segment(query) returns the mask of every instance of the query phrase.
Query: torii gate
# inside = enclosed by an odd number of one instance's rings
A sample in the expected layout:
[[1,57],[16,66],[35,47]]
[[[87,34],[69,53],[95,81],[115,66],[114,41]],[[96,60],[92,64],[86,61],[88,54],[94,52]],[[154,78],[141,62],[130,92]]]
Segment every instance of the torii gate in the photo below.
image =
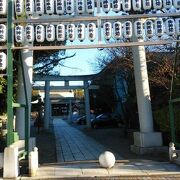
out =
[[[180,41],[176,39],[168,40],[148,41],[144,41],[143,37],[138,37],[133,35],[130,42],[125,42],[105,43],[104,39],[102,39],[102,27],[103,23],[107,20],[111,22],[117,21],[123,22],[127,20],[133,21],[134,19],[138,19],[142,22],[142,19],[152,18],[167,17],[179,17],[179,12],[172,13],[144,14],[133,14],[123,15],[110,16],[112,15],[101,16],[100,12],[102,7],[100,1],[101,0],[96,0],[96,6],[97,10],[95,15],[93,11],[92,16],[77,16],[65,17],[59,18],[59,15],[53,14],[53,18],[49,18],[49,15],[45,14],[44,18],[39,18],[38,16],[26,17],[23,13],[24,18],[18,18],[14,16],[14,0],[8,0],[8,6],[6,18],[0,18],[0,21],[7,24],[7,39],[6,46],[0,46],[1,50],[6,50],[8,58],[7,69],[7,79],[8,83],[7,90],[7,116],[8,122],[7,127],[8,131],[7,138],[7,146],[9,146],[14,142],[13,115],[13,108],[25,108],[27,112],[27,117],[24,122],[17,126],[19,127],[23,127],[25,123],[26,130],[21,134],[22,140],[24,137],[29,138],[28,120],[29,116],[29,110],[28,106],[29,100],[27,94],[25,97],[25,104],[19,100],[17,104],[13,102],[13,50],[20,50],[24,51],[24,56],[27,58],[22,58],[24,64],[26,59],[30,58],[32,64],[25,64],[27,70],[30,70],[30,66],[32,67],[33,63],[32,62],[33,56],[29,55],[33,53],[27,51],[40,50],[44,50],[79,49],[102,48],[129,47],[133,47],[132,48],[134,63],[134,70],[136,86],[137,97],[139,117],[140,127],[140,131],[134,133],[134,149],[137,149],[138,152],[142,151],[146,148],[148,149],[152,147],[162,146],[162,138],[160,132],[154,132],[153,125],[150,96],[146,63],[145,50],[144,45],[158,45],[169,44]],[[14,40],[13,33],[15,24],[26,24],[30,23],[35,24],[45,24],[50,23],[54,24],[61,22],[64,24],[69,23],[73,23],[82,22],[85,24],[92,21],[96,23],[97,29],[97,37],[96,41],[92,44],[70,45],[54,46],[50,45],[46,46],[34,46],[33,43],[22,43],[22,46],[18,46],[13,42]],[[31,90],[30,84],[31,78],[29,75],[28,79],[29,85],[28,90]],[[26,142],[26,150],[28,153],[28,140]],[[17,118],[16,124],[20,120]],[[20,92],[22,88],[20,86],[19,90]],[[26,71],[31,75],[30,71]],[[20,14],[15,14],[17,17]],[[19,113],[22,116],[21,110]],[[133,25],[132,30],[135,29]],[[20,96],[23,95],[19,92]]]
[[[95,78],[96,74],[92,75],[88,75],[70,76],[59,76],[47,75],[43,76],[37,75],[34,76],[33,81],[45,81],[45,87],[41,86],[34,86],[33,89],[37,89],[39,90],[44,89],[45,91],[45,102],[44,127],[45,129],[49,129],[49,125],[50,123],[49,121],[51,117],[50,116],[50,100],[49,93],[50,95],[50,90],[71,89],[84,89],[85,101],[85,106],[86,118],[87,126],[89,127],[91,126],[90,115],[90,110],[89,93],[89,89],[96,89],[99,87],[97,86],[88,85],[90,84],[87,82]],[[65,86],[50,86],[50,82],[53,81],[61,81],[65,82],[64,85]],[[71,81],[83,81],[83,85],[79,85],[73,86],[68,83]],[[71,102],[70,104],[70,110],[71,108]]]

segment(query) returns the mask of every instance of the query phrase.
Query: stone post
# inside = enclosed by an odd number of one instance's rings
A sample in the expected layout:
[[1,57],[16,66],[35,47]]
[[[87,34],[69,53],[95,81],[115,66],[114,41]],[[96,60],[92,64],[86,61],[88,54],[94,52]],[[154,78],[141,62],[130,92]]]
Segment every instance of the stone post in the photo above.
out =
[[70,97],[69,104],[69,113],[68,122],[70,123],[72,120],[72,99]]
[[19,168],[18,153],[18,147],[13,147],[9,146],[11,147],[6,147],[4,151],[4,162],[3,173],[3,177],[6,179],[11,178],[15,179],[14,178],[18,177],[19,173]]
[[45,81],[45,100],[44,115],[44,127],[47,131],[49,129],[49,125],[50,115],[50,108],[49,110],[50,102],[50,93],[49,95],[50,91],[50,81]]
[[52,107],[51,100],[49,100],[49,113],[50,125],[54,124],[53,123],[52,112]]
[[89,85],[87,81],[84,81],[84,88],[85,102],[85,107],[86,117],[86,121],[87,127],[91,127],[91,123],[90,112],[90,107],[89,92],[89,88],[88,90],[89,86]]

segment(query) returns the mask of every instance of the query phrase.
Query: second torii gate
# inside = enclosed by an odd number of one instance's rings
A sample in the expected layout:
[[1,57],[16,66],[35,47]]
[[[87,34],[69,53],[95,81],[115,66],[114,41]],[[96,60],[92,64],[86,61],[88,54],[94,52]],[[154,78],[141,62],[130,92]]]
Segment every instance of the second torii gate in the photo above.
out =
[[[45,83],[45,87],[43,86],[34,86],[33,89],[41,90],[45,90],[45,102],[44,123],[44,127],[45,129],[49,129],[50,119],[51,119],[50,110],[50,98],[49,93],[50,95],[50,90],[54,90],[77,89],[84,89],[85,102],[85,106],[86,118],[87,126],[89,127],[91,126],[90,115],[90,108],[89,93],[89,89],[96,89],[99,87],[97,86],[93,86],[89,84],[89,81],[93,80],[95,78],[96,74],[92,75],[88,75],[72,76],[57,76],[47,75],[43,76],[35,75],[33,79],[33,81],[44,81]],[[50,86],[50,82],[53,81],[63,81],[65,85],[61,86]],[[76,85],[74,86],[69,84],[70,81],[82,81],[83,83],[83,85]]]

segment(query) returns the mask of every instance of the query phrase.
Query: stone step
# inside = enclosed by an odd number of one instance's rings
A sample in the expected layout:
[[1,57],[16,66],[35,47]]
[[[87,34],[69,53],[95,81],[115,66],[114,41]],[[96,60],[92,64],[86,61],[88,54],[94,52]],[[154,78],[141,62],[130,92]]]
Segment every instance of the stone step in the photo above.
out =
[[[79,179],[82,180],[89,180],[93,179],[98,180],[178,180],[180,179],[180,175],[179,175],[173,174],[175,175],[149,175],[139,176],[141,175],[135,176],[112,176],[114,177],[108,176],[91,177],[71,177],[67,178],[65,179],[71,180]],[[51,177],[53,176],[49,177],[22,177],[19,179],[24,180],[34,180],[32,179],[37,180],[58,180],[62,179],[63,180],[66,178],[62,177]],[[1,177],[0,179],[1,180]]]
[[75,179],[79,178],[84,179],[135,179],[169,179],[180,179],[180,167],[174,164],[167,162],[144,161],[127,161],[123,160],[116,163],[114,167],[110,169],[101,168],[98,162],[84,162],[74,163],[54,164],[44,165],[39,167],[36,177],[28,177],[22,176],[21,179],[63,179],[67,178],[68,179]]

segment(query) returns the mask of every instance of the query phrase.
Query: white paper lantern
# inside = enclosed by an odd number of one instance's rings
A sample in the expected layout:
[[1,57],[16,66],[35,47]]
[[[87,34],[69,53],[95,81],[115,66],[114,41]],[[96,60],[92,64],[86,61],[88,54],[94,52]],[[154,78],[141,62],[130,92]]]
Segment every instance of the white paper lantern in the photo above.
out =
[[121,38],[122,34],[122,26],[121,22],[114,22],[113,25],[113,37],[118,40],[119,39]]
[[85,38],[85,25],[81,23],[79,25],[78,23],[77,30],[77,36],[78,40],[83,41]]
[[122,7],[123,11],[130,11],[131,9],[131,0],[122,0]]
[[7,39],[7,29],[5,24],[0,24],[0,42],[5,42]]
[[75,40],[75,25],[73,24],[68,24],[67,27],[67,39],[72,42],[73,41]]
[[157,10],[162,8],[162,0],[153,0],[153,8]]
[[175,19],[175,25],[176,35],[180,35],[180,18],[176,18],[178,19]]
[[68,15],[69,13],[69,15],[73,13],[74,13],[74,6],[75,8],[74,0],[66,0],[66,11]]
[[86,9],[87,13],[92,14],[94,11],[95,4],[94,0],[86,0]]
[[22,25],[19,25],[15,26],[15,38],[16,42],[20,43],[24,42],[24,27]]
[[36,37],[36,41],[39,42],[44,42],[45,38],[45,27],[42,25],[37,25],[35,28]]
[[85,12],[85,0],[77,0],[76,3],[76,9],[77,13],[82,14]]
[[108,168],[108,169],[113,167],[115,164],[115,158],[114,154],[108,151],[103,152],[101,155],[100,153],[99,160],[100,166],[104,168]]
[[121,10],[121,0],[113,0],[112,3],[112,10],[117,13]]
[[152,1],[150,0],[144,0],[142,1],[143,5],[143,9],[146,10],[150,10],[152,6]]
[[0,15],[5,15],[7,12],[7,0],[0,0]]
[[32,15],[34,12],[34,1],[32,0],[26,0],[26,14],[28,15]]
[[180,0],[173,0],[173,5],[176,9],[180,9]]
[[170,36],[175,34],[175,24],[173,19],[168,19],[165,21],[166,33],[167,35],[171,35]]
[[162,36],[164,33],[164,27],[163,20],[162,19],[158,19],[156,20],[155,21],[155,32],[157,36]]
[[65,26],[62,24],[58,24],[56,27],[56,37],[58,41],[64,41],[65,39]]
[[7,56],[4,52],[0,52],[0,70],[5,70],[7,66]]
[[147,20],[147,22],[146,20],[144,24],[145,28],[145,33],[148,38],[152,37],[154,33],[153,29],[154,31],[153,27],[153,23],[152,20]]
[[103,30],[105,39],[108,40],[112,37],[112,24],[109,22],[105,22],[103,25]]
[[52,14],[54,13],[54,0],[45,0],[45,5],[46,13],[51,15]]
[[108,13],[109,12],[111,7],[110,0],[102,0],[102,8],[105,13]]
[[124,37],[127,38],[131,38],[132,36],[132,25],[131,21],[126,21],[123,26]]
[[132,0],[132,6],[134,11],[141,11],[142,6],[141,1],[142,0]]
[[50,42],[54,41],[55,39],[55,26],[51,24],[50,24],[46,26],[46,40]]
[[44,0],[35,0],[35,12],[39,15],[45,14],[44,13]]
[[25,28],[25,37],[27,42],[33,42],[34,40],[34,26],[32,25],[26,25]]
[[24,1],[22,0],[16,0],[15,3],[15,11],[16,15],[22,15],[24,11]]
[[65,4],[64,0],[55,0],[56,13],[60,15],[64,14],[65,8]]
[[88,35],[88,39],[91,41],[94,41],[96,38],[96,27],[95,23],[89,23],[87,26]]
[[136,37],[141,38],[143,37],[143,25],[142,21],[135,21],[134,24],[134,32]]
[[166,9],[170,9],[172,6],[172,0],[163,0],[163,7]]

